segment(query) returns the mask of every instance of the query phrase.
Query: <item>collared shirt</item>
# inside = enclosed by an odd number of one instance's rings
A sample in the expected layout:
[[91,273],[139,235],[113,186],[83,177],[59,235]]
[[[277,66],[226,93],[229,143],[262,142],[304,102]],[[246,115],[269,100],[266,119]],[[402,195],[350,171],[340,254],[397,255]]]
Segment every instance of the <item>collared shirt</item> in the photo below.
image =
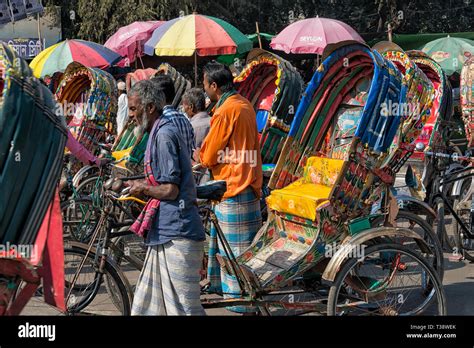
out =
[[205,240],[204,231],[196,202],[196,188],[192,172],[191,159],[186,142],[171,116],[163,114],[155,123],[149,139],[151,151],[150,161],[154,179],[161,184],[170,183],[179,186],[179,194],[176,200],[170,201],[161,200],[150,231],[147,236],[146,245],[155,245],[167,243],[168,241],[181,238],[199,241]]
[[239,94],[231,95],[213,114],[209,133],[203,142],[200,154],[201,163],[206,167],[211,169],[213,176],[215,180],[225,180],[227,184],[227,191],[223,198],[234,197],[242,192],[249,186],[253,189],[256,195],[260,197],[263,178],[261,154],[255,114],[253,107],[248,100]]
[[200,148],[205,138],[209,132],[210,128],[210,123],[211,119],[207,112],[203,111],[205,112],[200,112],[196,114],[190,118],[190,122],[193,128],[195,136],[196,142],[196,147]]
[[170,105],[166,105],[163,110],[163,114],[171,119],[173,123],[178,129],[186,143],[187,148],[191,156],[193,156],[194,151],[196,148],[196,144],[194,131],[192,126],[188,118],[183,113],[178,111]]

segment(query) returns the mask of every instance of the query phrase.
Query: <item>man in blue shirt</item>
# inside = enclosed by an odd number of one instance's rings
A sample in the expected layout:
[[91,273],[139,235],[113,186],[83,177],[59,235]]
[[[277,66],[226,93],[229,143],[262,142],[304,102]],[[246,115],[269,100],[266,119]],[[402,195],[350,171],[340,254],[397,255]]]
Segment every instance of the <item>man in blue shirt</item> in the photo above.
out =
[[193,177],[189,144],[184,138],[173,116],[162,113],[164,102],[164,96],[161,90],[157,89],[155,83],[145,80],[137,83],[128,94],[129,118],[148,131],[150,135],[145,156],[147,181],[134,181],[130,183],[132,195],[145,195],[151,197],[148,207],[152,204],[154,210],[146,211],[145,220],[149,211],[154,213],[151,227],[146,236],[146,242],[148,249],[143,268],[137,286],[132,307],[132,315],[205,315],[204,311],[200,303],[200,273],[203,255],[205,235],[196,202],[196,189]]

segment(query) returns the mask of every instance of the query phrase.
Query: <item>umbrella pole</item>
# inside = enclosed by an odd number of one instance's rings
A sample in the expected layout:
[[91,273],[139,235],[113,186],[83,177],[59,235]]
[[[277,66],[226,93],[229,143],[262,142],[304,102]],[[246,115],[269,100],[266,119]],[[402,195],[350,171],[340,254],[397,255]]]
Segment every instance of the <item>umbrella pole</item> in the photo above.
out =
[[197,51],[195,51],[194,56],[194,65],[195,81],[195,87],[197,87],[197,82],[198,78],[197,73]]
[[256,30],[259,44],[259,48],[262,49],[262,43],[260,34],[258,22],[256,22]]

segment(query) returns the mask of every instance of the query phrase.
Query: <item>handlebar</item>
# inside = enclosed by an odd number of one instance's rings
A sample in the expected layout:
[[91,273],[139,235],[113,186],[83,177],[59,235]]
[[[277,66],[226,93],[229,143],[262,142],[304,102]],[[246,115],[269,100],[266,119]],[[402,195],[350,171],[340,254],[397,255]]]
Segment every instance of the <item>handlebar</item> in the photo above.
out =
[[446,158],[456,162],[468,161],[469,162],[474,163],[474,159],[473,157],[463,156],[456,153],[450,154],[441,153],[435,152],[430,152],[429,151],[425,152],[426,157],[427,156],[441,158]]
[[118,178],[118,180],[125,181],[140,180],[145,179],[145,175],[139,175],[135,176],[125,177]]
[[144,201],[136,197],[132,196],[129,195],[130,188],[128,187],[126,188],[120,192],[120,194],[110,190],[108,190],[106,194],[111,198],[118,201],[133,201],[138,203],[144,206],[144,205],[148,204]]

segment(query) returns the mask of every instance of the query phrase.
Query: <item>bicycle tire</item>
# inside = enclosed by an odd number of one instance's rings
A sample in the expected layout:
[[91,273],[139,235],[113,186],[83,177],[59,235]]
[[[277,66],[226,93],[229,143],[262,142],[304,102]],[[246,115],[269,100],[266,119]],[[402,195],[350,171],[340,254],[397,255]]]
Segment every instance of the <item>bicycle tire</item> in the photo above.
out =
[[[438,303],[437,304],[439,315],[446,315],[446,297],[441,282],[437,273],[432,266],[427,263],[421,255],[402,245],[398,244],[388,244],[380,244],[367,247],[364,258],[350,258],[341,266],[333,284],[331,286],[329,291],[327,311],[329,316],[333,316],[337,315],[337,310],[338,296],[343,286],[343,281],[350,271],[355,268],[360,260],[365,261],[370,254],[374,253],[389,252],[397,252],[402,253],[411,257],[422,265],[424,269],[432,281],[430,284],[431,285],[430,292],[436,291]],[[432,302],[433,298],[428,299],[427,306]]]
[[[83,196],[87,196],[91,195],[94,191],[95,184],[99,178],[99,176],[92,176],[83,180],[75,189],[76,193],[79,197]],[[93,186],[92,189],[87,190],[87,185],[90,185],[92,182]]]
[[[103,275],[97,271],[98,266],[96,260],[96,253],[90,252],[87,259],[94,268],[95,271],[93,284],[89,284],[92,290],[78,302],[74,301],[72,305],[66,304],[67,312],[70,314],[76,314],[81,313],[96,299],[100,289],[102,286],[106,286],[104,279],[111,279],[116,284],[118,292],[118,296],[116,296],[114,305],[121,315],[128,316],[131,314],[131,300],[133,297],[129,284],[125,277],[121,275],[119,271],[107,260],[105,262]],[[64,249],[65,261],[66,262],[66,256],[71,255],[79,256],[79,260],[83,260],[88,250],[75,246],[71,246]],[[70,282],[65,278],[66,294],[68,293],[69,289],[68,285]],[[101,314],[107,313],[107,309],[100,308],[99,313]],[[121,303],[117,305],[117,297]],[[67,270],[66,264],[65,265],[65,270]]]
[[[461,228],[456,220],[455,222],[455,244],[458,252],[461,252],[462,256],[467,260],[474,263],[474,250],[470,249],[468,250],[464,245],[464,240],[473,241],[468,238],[463,238],[464,234]],[[469,179],[464,179],[461,188],[461,195],[454,200],[453,207],[459,215],[459,204],[466,198],[468,198],[468,195],[471,194],[471,200],[470,207],[472,204],[472,199],[474,199],[474,194],[471,190],[472,182],[473,178],[467,178]],[[467,213],[470,221],[470,210],[469,209]],[[468,222],[468,226],[472,231],[472,227]]]

